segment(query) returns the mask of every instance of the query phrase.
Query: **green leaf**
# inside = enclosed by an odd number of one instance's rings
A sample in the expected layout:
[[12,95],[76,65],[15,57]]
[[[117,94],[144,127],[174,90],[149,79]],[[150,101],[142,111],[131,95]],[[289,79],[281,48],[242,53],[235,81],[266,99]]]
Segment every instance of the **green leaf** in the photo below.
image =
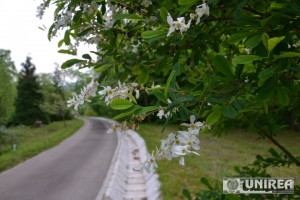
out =
[[68,60],[61,65],[61,68],[64,69],[68,68],[74,65],[75,64],[82,62],[84,60],[76,59],[71,59],[69,60]]
[[205,185],[211,190],[213,190],[214,189],[209,182],[208,179],[207,179],[203,177],[201,178],[201,182]]
[[114,17],[112,18],[116,20],[131,19],[143,19],[143,18],[137,15],[133,14],[126,14],[120,13],[122,14],[115,14],[111,17]]
[[128,100],[124,99],[121,99],[120,98],[112,100],[111,104],[110,105],[111,108],[115,110],[125,110],[132,107],[133,105],[133,103]]
[[68,30],[66,30],[64,36],[64,42],[66,45],[70,45],[70,31]]
[[168,78],[165,89],[164,94],[165,98],[169,97],[168,96],[168,94],[171,84],[171,83],[173,79],[174,77],[175,79],[176,74],[176,70],[172,70],[172,71]]
[[153,93],[158,100],[166,104],[168,103],[166,97],[165,97],[163,92],[159,89],[154,89],[156,90],[152,90]]
[[129,109],[124,111],[124,113],[122,113],[114,117],[113,120],[123,119],[122,118],[132,115],[135,111],[136,111],[142,108],[142,107],[137,105],[135,106],[134,106]]
[[82,58],[90,60],[92,60],[92,57],[88,54],[84,54],[83,53]]
[[218,56],[215,56],[212,60],[215,67],[217,71],[218,71],[229,78],[233,79],[234,77],[233,71],[231,63],[229,63],[225,57],[220,55],[216,55]]
[[252,17],[248,16],[240,16],[235,18],[233,19],[235,20],[233,20],[235,24],[241,25],[244,26],[248,25],[253,26],[258,26],[259,28],[260,24],[260,21]]
[[51,41],[52,32],[55,27],[55,26],[54,22],[50,27],[48,31],[48,40]]
[[249,32],[245,32],[243,33],[239,33],[233,34],[229,37],[228,42],[228,43],[233,44],[237,43],[238,42],[239,42],[251,34]]
[[130,100],[136,104],[137,104],[136,98],[130,93],[127,93],[126,95]]
[[73,51],[62,49],[58,51],[60,53],[74,55],[76,55],[76,51]]
[[97,23],[99,24],[103,24],[103,20],[102,16],[100,12],[97,12]]
[[268,45],[269,35],[267,33],[263,33],[262,36],[262,38],[261,38],[264,45],[267,50],[268,50]]
[[150,112],[155,111],[161,108],[158,106],[149,106],[147,107],[143,107],[135,112],[133,113],[136,115],[140,115],[145,114]]
[[[273,76],[269,78],[264,82],[264,83],[259,89],[257,99],[259,101],[273,100],[275,96],[274,97],[275,92],[275,88],[274,85],[276,84],[277,78]],[[266,109],[264,110],[268,111],[267,106],[268,106],[267,104],[265,105]]]
[[185,196],[188,200],[192,200],[191,194],[190,193],[188,189],[183,189],[182,192],[183,196]]
[[215,109],[208,115],[206,119],[206,123],[209,125],[213,125],[214,124],[219,120],[222,115],[221,109],[218,107],[219,108]]
[[162,36],[166,36],[167,34],[167,30],[165,29],[157,29],[159,30],[146,31],[142,33],[142,37],[147,40],[147,39],[151,39]]
[[197,0],[179,0],[178,3],[180,5],[193,5],[197,3],[199,1]]
[[75,23],[79,21],[82,15],[82,11],[77,11],[74,16],[72,20],[74,21],[72,22],[76,22]]
[[254,47],[258,46],[261,41],[261,34],[257,34],[251,37],[245,42],[245,46],[251,49],[256,48]]
[[284,41],[285,36],[281,36],[283,37],[278,37],[270,38],[268,41],[268,51],[271,52],[283,39]]
[[287,94],[287,89],[286,89],[283,87],[278,87],[276,91],[277,96],[277,100],[278,102],[281,106],[285,106],[289,105],[290,100],[289,97],[288,92]]
[[275,71],[271,69],[267,69],[262,71],[261,71],[258,76],[259,80],[258,82],[258,86],[261,87],[264,83],[265,81],[269,79],[269,78],[273,76],[274,72]]
[[180,97],[176,99],[167,107],[166,112],[171,111],[175,108],[181,105],[183,105],[181,104],[185,102],[189,102],[193,101],[194,97],[193,99],[193,96],[185,96],[187,97],[181,96],[183,97]]
[[259,56],[255,55],[239,55],[241,56],[236,56],[236,57],[232,59],[232,62],[235,64],[246,64],[250,63],[255,60],[259,60],[263,59]]
[[296,57],[300,57],[300,53],[296,52],[283,52],[278,56],[276,57],[279,58],[283,58]]
[[58,42],[58,46],[59,48],[63,45],[64,41],[64,39],[63,39]]
[[136,81],[140,84],[144,84],[148,81],[149,77],[149,72],[150,71],[146,70],[144,71],[140,74],[138,75]]
[[91,28],[88,28],[77,34],[78,37],[81,37],[85,35],[90,31],[94,29],[90,27]]
[[274,157],[278,158],[282,158],[281,157],[277,151],[275,149],[271,148],[268,150],[270,154]]
[[160,10],[160,16],[163,21],[163,22],[167,23],[167,19],[168,13],[167,9],[165,7],[161,7]]
[[233,119],[235,119],[238,115],[238,113],[234,107],[230,106],[225,106],[223,109],[223,115],[228,118]]

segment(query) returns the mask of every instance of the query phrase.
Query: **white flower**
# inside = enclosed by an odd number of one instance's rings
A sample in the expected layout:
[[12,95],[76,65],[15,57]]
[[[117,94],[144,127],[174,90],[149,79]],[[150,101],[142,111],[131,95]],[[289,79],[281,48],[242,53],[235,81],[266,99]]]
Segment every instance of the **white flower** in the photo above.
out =
[[209,16],[210,12],[209,14],[209,7],[204,1],[204,3],[198,6],[197,6],[196,10],[195,10],[198,17],[197,18],[196,24],[198,24],[200,22],[200,18],[204,15],[205,15]]
[[135,44],[130,45],[132,46],[132,53],[137,53],[138,52],[138,48],[140,45],[141,44],[139,40],[138,43],[139,44],[133,45]]
[[161,111],[160,109],[157,115],[159,118],[160,119],[162,119],[165,114],[164,115],[164,110],[161,109]]
[[171,114],[169,110],[166,114],[162,108],[161,111],[160,109],[157,115],[159,118],[160,119],[164,118],[162,117],[169,118],[167,117],[171,116]]
[[168,138],[164,140],[161,140],[161,151],[162,157],[164,157],[168,159],[169,160],[171,160],[173,156],[172,155],[172,147],[175,143],[176,142],[176,138],[174,133],[170,133],[168,136]]
[[135,90],[135,95],[136,99],[139,99],[140,95],[139,90]]
[[179,30],[181,34],[189,28],[190,28],[191,18],[187,24],[185,24],[185,20],[184,17],[181,17],[177,18],[177,21],[173,21],[173,19],[169,13],[168,12],[167,21],[170,26],[167,36],[171,36],[169,35],[175,31],[175,30]]
[[184,158],[184,156],[180,156],[179,164],[183,166],[185,165]]
[[249,55],[251,50],[248,48],[246,48],[244,49],[245,53]]
[[151,156],[147,155],[148,159],[141,164],[142,165],[138,167],[137,170],[140,170],[145,169],[149,174],[150,172],[155,170],[155,168],[158,168],[157,161],[156,163],[156,158],[154,154],[154,151],[153,151]]
[[138,85],[138,83],[134,82],[133,81],[130,85],[133,87],[137,87]]
[[178,131],[178,138],[183,145],[188,145],[189,148],[193,148],[195,150],[199,150],[200,148],[199,143],[200,145],[200,141],[198,137],[194,134],[190,134],[190,132],[184,131]]
[[193,151],[189,150],[189,146],[187,145],[174,145],[172,149],[173,156],[175,157],[184,156],[188,154],[193,153],[197,155],[199,155],[198,153]]
[[249,77],[247,75],[244,82],[247,83],[249,82]]
[[205,125],[201,122],[200,121],[196,122],[195,121],[196,119],[194,115],[191,115],[190,118],[190,122],[191,122],[190,124],[184,123],[180,124],[183,126],[189,127],[190,129],[195,130],[201,130],[199,129]]

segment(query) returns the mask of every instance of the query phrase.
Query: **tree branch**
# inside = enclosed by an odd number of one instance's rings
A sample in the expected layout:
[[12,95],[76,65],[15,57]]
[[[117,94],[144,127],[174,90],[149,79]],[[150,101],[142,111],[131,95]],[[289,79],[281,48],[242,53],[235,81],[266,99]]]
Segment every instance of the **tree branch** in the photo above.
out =
[[270,135],[268,134],[264,134],[268,139],[280,149],[292,160],[295,162],[296,166],[300,167],[300,161],[295,157],[284,147],[276,140]]

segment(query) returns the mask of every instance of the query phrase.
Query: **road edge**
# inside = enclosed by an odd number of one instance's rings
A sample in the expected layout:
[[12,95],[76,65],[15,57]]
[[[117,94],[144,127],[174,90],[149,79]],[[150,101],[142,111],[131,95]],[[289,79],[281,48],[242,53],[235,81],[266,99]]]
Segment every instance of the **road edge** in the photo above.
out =
[[[138,157],[140,162],[147,160],[147,155],[149,155],[145,143],[144,139],[136,132],[132,130],[128,130],[125,134],[121,135],[120,133],[117,133],[118,139],[118,143],[108,171],[105,179],[95,199],[96,200],[101,200],[138,199],[158,200],[162,199],[162,194],[160,188],[160,183],[158,178],[158,174],[153,170],[150,174],[144,170],[139,172],[139,174],[135,171],[133,167],[136,167],[136,156]],[[129,181],[130,182],[140,174],[142,174],[142,179],[145,181],[141,184],[136,184],[130,185]],[[97,118],[105,121],[109,123],[109,124],[118,123],[118,122],[109,119],[98,117]],[[120,179],[116,180],[117,175]],[[134,152],[134,151],[138,150],[138,153]],[[126,185],[122,185],[123,181]]]

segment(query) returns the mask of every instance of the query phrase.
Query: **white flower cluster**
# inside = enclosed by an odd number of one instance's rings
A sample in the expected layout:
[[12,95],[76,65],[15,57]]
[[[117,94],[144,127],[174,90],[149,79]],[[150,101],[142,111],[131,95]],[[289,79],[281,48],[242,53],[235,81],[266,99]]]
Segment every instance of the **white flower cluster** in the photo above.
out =
[[177,22],[176,20],[175,22],[169,12],[167,18],[167,21],[170,26],[167,36],[168,36],[172,35],[170,34],[176,31],[174,30],[179,30],[181,34],[186,31],[190,28],[191,22],[193,20],[197,17],[197,19],[196,23],[197,25],[200,21],[200,18],[205,15],[209,16],[209,7],[204,1],[203,4],[200,5],[196,7],[195,13],[191,14],[191,18],[186,25],[184,17],[181,17],[177,18]]
[[106,97],[105,98],[105,101],[106,105],[110,105],[111,101],[118,98],[124,99],[127,99],[131,101],[131,99],[129,95],[132,95],[132,97],[134,92],[135,94],[135,98],[138,99],[140,95],[138,87],[138,84],[134,82],[129,84],[123,83],[122,84],[119,80],[117,87],[113,88],[110,86],[103,86],[104,89],[100,91],[99,90],[99,94],[103,96],[102,98]]
[[166,139],[162,140],[160,148],[153,151],[151,156],[148,156],[148,159],[141,164],[137,169],[138,170],[145,169],[146,171],[150,171],[158,167],[156,160],[165,159],[171,160],[173,158],[179,158],[180,165],[185,165],[185,156],[192,153],[198,155],[200,155],[196,151],[200,150],[200,145],[199,134],[201,130],[207,126],[198,120],[196,123],[196,119],[194,115],[190,115],[190,124],[184,123],[180,125],[187,127],[187,131],[179,131],[175,134],[171,132]]
[[43,0],[43,1],[37,8],[37,12],[36,17],[39,17],[37,18],[42,19],[43,16],[46,8],[47,8],[46,1],[47,0]]
[[[175,108],[171,111],[166,112],[165,110],[166,110],[165,108],[161,107],[161,108],[157,114],[157,117],[158,115],[159,119],[162,119],[164,116],[167,120],[167,118],[172,117],[172,113],[174,113],[178,111],[178,108]],[[170,99],[167,99],[168,104],[170,105],[172,102]]]
[[55,29],[56,31],[60,29],[62,29],[72,24],[72,20],[73,14],[74,11],[70,10],[70,11],[63,12],[59,15],[59,19],[56,21],[55,25]]
[[88,15],[90,15],[94,13],[99,9],[99,5],[94,1],[93,0],[90,4],[86,4],[84,5],[84,9],[85,9]]
[[139,40],[138,41],[137,45],[136,43],[135,45],[132,39],[131,43],[133,43],[131,45],[132,49],[132,53],[137,53],[138,52],[138,48],[140,45],[141,44]]
[[96,96],[96,94],[98,87],[99,83],[92,78],[91,82],[86,86],[84,86],[81,90],[80,94],[77,95],[76,93],[72,95],[74,96],[67,101],[67,106],[70,107],[74,106],[74,109],[77,110],[80,105],[83,105],[85,101],[90,102],[92,102],[88,99],[93,96]]

